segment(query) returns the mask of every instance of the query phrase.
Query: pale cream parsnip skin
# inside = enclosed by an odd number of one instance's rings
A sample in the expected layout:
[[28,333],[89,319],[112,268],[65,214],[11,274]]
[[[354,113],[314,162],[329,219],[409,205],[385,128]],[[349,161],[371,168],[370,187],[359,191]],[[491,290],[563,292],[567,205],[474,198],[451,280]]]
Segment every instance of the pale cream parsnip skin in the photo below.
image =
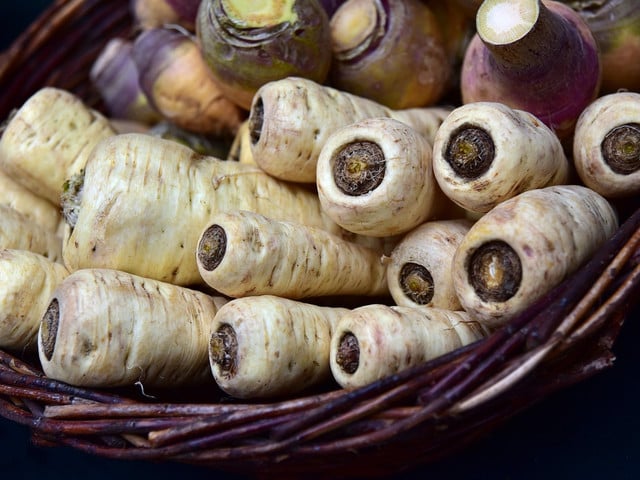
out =
[[208,364],[208,334],[217,309],[226,302],[198,291],[114,270],[102,269],[83,269],[71,273],[55,290],[40,326],[38,337],[39,356],[46,376],[74,385],[92,387],[111,387],[133,385],[139,382],[145,387],[175,386],[204,383],[212,379]]
[[26,250],[0,249],[0,321],[0,348],[22,352],[26,350],[37,350],[37,344],[36,340],[41,318],[47,308],[51,294],[57,286],[70,272],[61,264],[54,262],[43,256]]
[[196,253],[198,268],[204,282],[220,293],[233,297],[269,294],[295,299],[332,295],[388,295],[386,276],[386,260],[378,251],[344,240],[321,229],[291,222],[277,221],[269,217],[253,212],[237,210],[214,215],[200,237]]
[[[618,226],[616,213],[608,201],[600,195],[587,187],[576,185],[561,185],[527,191],[500,204],[476,221],[462,241],[454,256],[453,265],[454,286],[463,308],[479,321],[491,328],[498,328],[560,282],[587,260],[602,243],[614,233]],[[514,282],[515,288],[509,290],[509,294],[501,297],[497,294],[485,295],[483,287],[474,286],[470,268],[474,254],[496,241],[505,243],[518,258],[511,257],[512,263],[520,266],[521,280]],[[496,285],[502,293],[505,278],[516,269],[502,267],[505,257],[504,253],[488,256],[484,270],[486,274],[480,284]]]
[[[577,172],[584,184],[608,198],[627,197],[637,194],[640,190],[640,92],[621,92],[601,96],[584,109],[576,124],[573,145],[573,159]],[[627,145],[621,145],[622,152],[628,148],[628,162],[634,162],[635,170],[623,171],[617,171],[613,170],[603,155],[603,145],[607,136],[615,129],[629,124],[635,132],[635,140],[627,140]],[[630,158],[635,155],[634,161]]]
[[[331,378],[329,363],[329,352],[331,336],[339,319],[350,310],[345,308],[316,305],[270,295],[246,297],[232,300],[220,308],[212,326],[209,355],[213,376],[222,390],[237,398],[266,398],[294,394]],[[234,348],[222,348],[225,346],[234,345]]]
[[231,146],[229,152],[227,160],[236,161],[253,165],[257,165],[253,157],[251,148],[250,139],[249,123],[248,119],[241,123],[235,135]]
[[[328,137],[320,153],[317,164],[317,182],[318,196],[323,209],[334,221],[345,229],[358,234],[376,237],[382,237],[402,234],[445,210],[450,203],[442,195],[433,175],[432,164],[432,146],[426,138],[408,125],[387,117],[377,117],[359,121],[341,128]],[[358,173],[357,182],[366,182],[371,175],[382,177],[378,183],[354,192],[348,191],[340,185],[341,177],[350,185],[355,184],[353,171]],[[380,154],[378,159],[372,155],[370,145],[374,146]],[[371,164],[363,167],[366,158]],[[344,154],[353,148],[353,152]],[[375,171],[382,169],[382,174]]]
[[[352,310],[340,319],[331,338],[330,357],[330,366],[333,377],[342,387],[350,389],[359,387],[447,353],[485,337],[490,332],[465,312],[421,306],[417,307],[393,306],[378,304],[369,304]],[[344,347],[345,335],[357,341],[356,369],[346,367],[341,349]]]
[[297,222],[326,229],[337,234],[345,233],[322,210],[315,192],[274,179],[255,166],[198,155],[191,149],[175,142],[140,134],[128,134],[109,138],[97,146],[87,164],[75,228],[68,230],[63,246],[64,261],[70,270],[82,268],[112,268],[180,285],[201,284],[195,253],[199,237],[212,215],[221,211],[242,209],[270,215],[277,219]]
[[22,250],[26,250],[40,254],[55,262],[62,262],[62,239],[53,231],[45,228],[13,208],[0,204],[0,248],[5,248]]
[[[461,207],[472,212],[485,213],[499,203],[526,190],[567,183],[569,176],[569,163],[559,139],[553,131],[530,113],[495,102],[476,102],[463,105],[453,110],[443,122],[435,137],[433,145],[433,167],[436,180],[444,194]],[[456,151],[455,146],[460,131],[470,127],[481,129],[493,144],[494,155],[489,154],[490,149],[484,143],[479,147],[472,141],[463,142],[457,151],[463,168],[455,167],[447,150]],[[485,169],[468,176],[461,173],[484,155],[488,156]],[[479,152],[470,153],[469,150],[478,148]]]
[[10,120],[0,140],[0,166],[17,182],[56,205],[60,205],[60,198],[65,180],[83,168],[92,149],[100,140],[114,135],[115,131],[106,117],[85,105],[83,101],[70,92],[52,87],[44,87],[31,96]]
[[269,174],[288,181],[312,183],[316,181],[316,165],[322,148],[330,137],[337,129],[364,119],[374,117],[390,117],[407,124],[425,136],[428,141],[432,142],[436,131],[451,109],[443,107],[428,107],[393,110],[369,99],[351,94],[301,78],[291,77],[266,83],[255,93],[249,117],[252,140],[251,147],[255,162]]
[[458,246],[473,223],[471,220],[463,219],[427,221],[413,229],[402,238],[391,253],[387,269],[387,282],[390,293],[396,304],[402,306],[420,306],[435,307],[453,310],[462,310],[454,288],[451,270],[453,257]]

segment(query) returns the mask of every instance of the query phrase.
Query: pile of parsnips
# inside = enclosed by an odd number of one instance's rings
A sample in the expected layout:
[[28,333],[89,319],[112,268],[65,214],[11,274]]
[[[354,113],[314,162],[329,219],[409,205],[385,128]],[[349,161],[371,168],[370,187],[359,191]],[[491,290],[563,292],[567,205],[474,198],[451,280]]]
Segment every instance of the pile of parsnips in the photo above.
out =
[[[148,391],[212,381],[238,399],[288,396],[333,380],[342,387],[354,388],[475,341],[490,333],[570,274],[616,230],[619,221],[610,200],[637,195],[640,188],[640,93],[591,94],[573,120],[545,121],[530,111],[496,100],[467,100],[455,108],[437,104],[398,109],[304,77],[288,76],[258,87],[244,121],[236,122],[228,158],[215,157],[173,140],[159,137],[149,124],[124,131],[120,120],[102,115],[68,92],[46,87],[37,92],[6,122],[0,141],[0,242],[0,348],[18,351],[37,348],[45,374],[77,386],[106,387],[140,384]],[[532,31],[549,31],[565,9],[552,2],[496,1],[482,4],[477,19],[490,18],[490,8],[530,7],[529,16],[518,20]],[[467,59],[494,54],[489,50],[465,57],[460,74],[481,68]],[[498,47],[517,59],[519,37]],[[497,43],[476,36],[467,50]],[[157,109],[149,118],[171,120]],[[243,108],[225,96],[239,116]]]

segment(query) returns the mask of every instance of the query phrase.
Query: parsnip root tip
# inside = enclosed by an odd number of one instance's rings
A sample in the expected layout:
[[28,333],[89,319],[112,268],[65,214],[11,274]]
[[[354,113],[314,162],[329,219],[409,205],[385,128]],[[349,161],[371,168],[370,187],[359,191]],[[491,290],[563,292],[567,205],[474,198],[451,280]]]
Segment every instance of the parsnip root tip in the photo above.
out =
[[603,140],[601,146],[603,158],[614,172],[621,175],[628,175],[640,170],[640,124],[631,123],[618,126],[609,131]]
[[433,299],[434,293],[434,281],[432,275],[424,266],[411,262],[407,262],[401,268],[399,274],[399,283],[402,289],[403,293],[415,303],[419,305],[426,305]]
[[223,324],[211,335],[209,347],[209,353],[212,363],[218,366],[225,376],[232,377],[237,370],[238,343],[236,333],[232,326],[228,324]]
[[357,338],[352,332],[345,332],[340,339],[336,355],[336,363],[346,374],[354,374],[357,370],[359,366],[360,352],[359,343]]
[[459,127],[451,136],[445,151],[445,158],[456,174],[462,178],[469,179],[474,179],[479,177],[488,170],[492,163],[495,156],[495,145],[489,133],[481,127],[466,124]]
[[54,298],[50,303],[43,317],[41,324],[41,344],[45,358],[49,361],[52,359],[56,343],[59,320],[59,305],[58,300]]
[[224,257],[226,250],[227,242],[226,231],[220,226],[215,224],[208,227],[202,234],[197,250],[198,259],[205,270],[212,271],[218,267]]
[[373,190],[379,186],[384,178],[386,167],[385,155],[380,146],[373,142],[365,141],[356,141],[343,146],[334,156],[333,174],[336,185],[345,195],[356,196],[363,195]]
[[510,245],[503,241],[489,241],[476,249],[470,257],[467,269],[471,284],[479,297],[484,301],[499,302],[504,302],[510,299],[519,289],[522,278],[522,266],[519,256]]

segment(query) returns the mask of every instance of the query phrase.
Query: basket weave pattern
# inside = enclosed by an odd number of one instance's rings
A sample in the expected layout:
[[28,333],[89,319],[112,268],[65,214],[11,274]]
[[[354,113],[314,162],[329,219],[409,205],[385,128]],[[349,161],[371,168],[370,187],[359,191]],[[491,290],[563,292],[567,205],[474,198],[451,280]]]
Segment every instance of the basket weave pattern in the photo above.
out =
[[[312,471],[334,477],[356,472],[360,475],[384,475],[446,456],[472,442],[512,416],[555,391],[585,379],[612,364],[611,350],[627,312],[634,306],[640,285],[640,212],[635,201],[623,215],[620,230],[579,271],[488,338],[437,359],[353,391],[330,388],[295,398],[266,403],[245,403],[226,398],[219,392],[177,392],[160,401],[135,391],[98,391],[73,387],[44,377],[34,357],[0,351],[0,416],[29,427],[38,445],[65,445],[100,456],[122,459],[174,461],[213,466],[231,471],[293,474]],[[93,60],[109,37],[133,35],[128,0],[58,1],[25,31],[5,55],[0,70],[0,118],[5,118],[41,86],[50,85],[68,89],[99,109],[100,103],[87,78]]]

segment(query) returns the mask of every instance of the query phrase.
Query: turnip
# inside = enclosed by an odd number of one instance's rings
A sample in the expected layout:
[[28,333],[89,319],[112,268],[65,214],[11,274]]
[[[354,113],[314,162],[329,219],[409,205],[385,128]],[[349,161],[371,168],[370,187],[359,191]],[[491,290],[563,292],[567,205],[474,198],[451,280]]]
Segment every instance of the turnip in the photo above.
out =
[[427,3],[421,0],[409,0],[390,2],[378,0],[347,0],[330,19],[333,59],[329,75],[331,85],[338,89],[371,99],[394,109],[400,109],[432,105],[439,101],[448,89],[453,73],[453,63],[447,50],[444,29],[439,23],[438,18]]
[[0,140],[0,167],[17,182],[56,205],[60,205],[60,198],[65,180],[83,169],[87,158],[96,144],[101,140],[115,135],[115,131],[106,117],[86,105],[80,98],[65,90],[51,87],[44,87],[31,96],[10,119]]
[[568,138],[580,113],[598,94],[601,80],[601,64],[599,60],[597,44],[586,22],[575,10],[559,2],[535,0],[485,0],[477,11],[476,22],[477,32],[467,48],[461,71],[461,91],[463,104],[481,101],[494,101],[503,103],[513,108],[530,112],[553,130],[562,139]]
[[127,134],[109,138],[97,145],[88,161],[84,174],[69,182],[69,194],[63,204],[69,226],[63,244],[64,261],[70,270],[93,267],[112,268],[163,281],[184,285],[203,283],[197,267],[195,253],[198,238],[215,212],[239,209],[253,211],[275,218],[315,226],[356,241],[355,236],[343,230],[323,212],[316,192],[275,179],[255,166],[198,155],[191,149],[178,143],[142,134]]
[[454,288],[451,270],[453,256],[462,239],[472,225],[472,221],[465,219],[429,221],[418,226],[403,236],[391,253],[387,269],[387,282],[390,293],[397,306],[421,306],[436,307],[451,310],[462,310]]
[[432,146],[426,137],[408,125],[389,117],[374,117],[355,122],[337,130],[327,138],[320,153],[317,164],[317,189],[322,208],[337,223],[347,230],[358,234],[380,237],[402,234],[422,223],[446,212],[450,204],[441,192],[434,178],[432,166]]
[[321,306],[270,295],[246,297],[232,300],[219,309],[212,326],[209,348],[210,366],[215,380],[221,389],[236,398],[262,398],[291,395],[331,379],[329,356],[331,336],[338,321],[349,309],[339,307]]
[[38,337],[39,358],[46,376],[74,385],[92,387],[109,387],[133,385],[139,382],[145,387],[177,387],[181,385],[204,383],[211,378],[208,362],[208,336],[211,324],[218,309],[226,300],[194,290],[109,269],[83,269],[71,273],[55,289],[41,321]]
[[573,159],[577,172],[584,184],[608,198],[621,197],[629,197],[640,193],[640,92],[618,92],[602,96],[589,105],[581,114],[576,125],[573,146]]
[[26,250],[0,249],[0,310],[0,348],[4,348],[17,351],[31,350],[35,351],[37,347],[36,340],[41,319],[47,308],[51,294],[56,287],[69,273],[64,266],[41,255]]
[[609,202],[597,192],[580,185],[560,185],[526,191],[499,204],[476,221],[459,245],[454,257],[452,266],[454,286],[462,307],[476,319],[491,328],[502,326],[510,319],[563,280],[589,258],[598,247],[614,233],[618,226],[617,215]]
[[379,251],[347,241],[323,230],[297,223],[278,221],[253,212],[236,210],[213,215],[199,239],[196,251],[198,269],[204,281],[215,290],[230,297],[270,294],[295,299],[333,295],[360,295],[379,296],[388,295],[386,276],[386,263]]
[[22,214],[17,210],[5,205],[0,204],[0,248],[7,249],[27,250],[36,253],[40,254],[55,262],[60,262],[62,259],[62,240],[55,231],[44,227]]
[[189,131],[219,136],[233,136],[245,116],[245,112],[227,98],[211,73],[203,58],[195,39],[175,28],[153,28],[141,33],[133,43],[132,57],[139,73],[140,86],[152,106],[169,121]]
[[203,0],[197,16],[196,31],[203,56],[225,95],[240,106],[248,110],[255,92],[266,83],[291,76],[299,76],[323,83],[327,78],[331,61],[329,21],[327,13],[318,0],[266,0],[258,3],[245,0]]
[[447,107],[427,107],[397,110],[390,109],[372,100],[351,94],[301,78],[289,78],[269,83],[260,88],[256,94],[249,114],[252,153],[257,164],[270,175],[289,181],[314,183],[316,179],[316,167],[320,152],[330,135],[340,128],[364,119],[374,117],[391,117],[410,125],[432,142],[439,125],[451,110]]
[[356,388],[444,354],[483,338],[488,334],[488,330],[474,320],[465,312],[423,306],[419,307],[390,306],[379,304],[371,304],[356,308],[343,315],[338,322],[331,337],[330,350],[330,369],[335,380],[344,388]]
[[569,180],[569,163],[563,150],[563,146],[555,133],[532,114],[497,102],[474,102],[455,108],[444,121],[436,134],[433,147],[433,167],[435,178],[444,194],[461,207],[470,211],[484,213],[503,201],[527,190],[565,183]]

